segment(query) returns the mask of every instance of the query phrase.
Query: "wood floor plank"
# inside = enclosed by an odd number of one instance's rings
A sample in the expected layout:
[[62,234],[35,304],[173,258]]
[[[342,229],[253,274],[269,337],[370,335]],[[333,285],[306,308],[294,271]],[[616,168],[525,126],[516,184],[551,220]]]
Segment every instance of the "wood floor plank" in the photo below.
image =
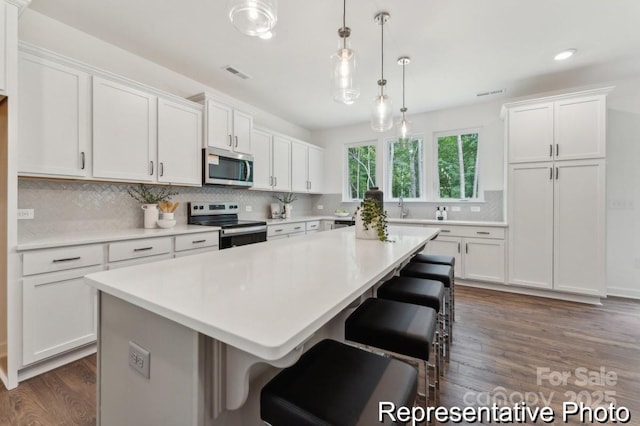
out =
[[[575,395],[594,397],[605,392],[613,392],[618,405],[630,408],[633,417],[629,424],[640,425],[640,308],[640,301],[616,298],[605,299],[602,307],[460,286],[456,287],[456,316],[451,361],[445,368],[446,376],[441,385],[440,404],[449,407],[455,406],[480,405],[488,400],[503,401],[510,396],[522,395],[530,399],[547,400],[559,417],[563,403]],[[43,425],[94,425],[96,413],[96,357],[91,356],[24,382],[15,390],[0,389],[0,425],[22,426]],[[599,372],[601,367],[618,375],[615,384],[577,383],[576,368],[591,372]],[[538,368],[545,368],[552,372],[571,372],[566,385],[554,386],[548,379],[538,380]],[[568,424],[583,424],[574,418]],[[556,425],[564,424],[557,418]]]

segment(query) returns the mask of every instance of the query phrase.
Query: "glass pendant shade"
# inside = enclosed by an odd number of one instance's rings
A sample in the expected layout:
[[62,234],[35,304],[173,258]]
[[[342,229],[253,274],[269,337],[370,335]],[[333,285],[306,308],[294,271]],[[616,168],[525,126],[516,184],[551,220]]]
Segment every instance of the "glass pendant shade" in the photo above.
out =
[[372,104],[371,115],[371,129],[377,132],[384,132],[390,130],[393,126],[392,103],[391,99],[386,95],[381,92],[374,100]]
[[402,140],[407,140],[410,134],[411,130],[411,122],[409,122],[403,114],[402,119],[399,121],[397,129],[398,133],[398,138]]
[[354,51],[347,47],[338,49],[331,57],[333,73],[333,97],[334,101],[346,104],[353,104],[360,94],[359,90],[355,83],[356,56]]
[[277,0],[229,0],[227,4],[228,14],[231,21],[236,28],[244,34],[251,36],[260,36],[271,32],[275,26],[277,21]]

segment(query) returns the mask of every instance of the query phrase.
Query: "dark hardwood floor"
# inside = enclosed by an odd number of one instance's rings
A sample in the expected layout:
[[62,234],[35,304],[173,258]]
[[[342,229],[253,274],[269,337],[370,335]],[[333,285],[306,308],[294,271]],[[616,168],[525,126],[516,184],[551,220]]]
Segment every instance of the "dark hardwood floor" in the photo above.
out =
[[[562,424],[560,417],[563,402],[577,399],[591,405],[605,398],[614,398],[617,406],[626,406],[633,413],[629,425],[640,425],[640,302],[615,298],[606,299],[601,307],[458,286],[456,305],[457,318],[450,364],[446,367],[446,377],[442,384],[440,404],[446,406],[488,405],[494,402],[510,406],[524,398],[531,405],[541,406],[548,400],[556,415],[556,425]],[[0,425],[95,425],[95,355],[24,382],[13,391],[0,390]],[[554,382],[563,372],[567,373],[566,384]],[[573,418],[570,424],[583,424]],[[599,385],[602,377],[607,383]]]

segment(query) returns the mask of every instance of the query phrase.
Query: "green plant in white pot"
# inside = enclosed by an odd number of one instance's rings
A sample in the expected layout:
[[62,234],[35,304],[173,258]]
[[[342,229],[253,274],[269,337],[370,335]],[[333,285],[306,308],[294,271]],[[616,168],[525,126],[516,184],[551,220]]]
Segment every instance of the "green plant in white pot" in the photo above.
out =
[[156,228],[159,217],[158,203],[170,200],[173,195],[177,195],[178,192],[165,187],[158,187],[152,188],[143,184],[140,184],[136,187],[131,187],[127,189],[127,191],[131,197],[142,204],[141,208],[144,210],[144,228]]
[[285,214],[284,216],[287,220],[291,218],[292,210],[292,204],[297,198],[296,194],[290,193],[286,193],[284,194],[280,194],[272,196],[281,202],[284,206],[284,210]]
[[355,219],[356,233],[356,238],[363,239],[378,239],[381,241],[391,241],[388,239],[387,220],[387,214],[380,206],[377,200],[370,198],[365,198],[356,211]]

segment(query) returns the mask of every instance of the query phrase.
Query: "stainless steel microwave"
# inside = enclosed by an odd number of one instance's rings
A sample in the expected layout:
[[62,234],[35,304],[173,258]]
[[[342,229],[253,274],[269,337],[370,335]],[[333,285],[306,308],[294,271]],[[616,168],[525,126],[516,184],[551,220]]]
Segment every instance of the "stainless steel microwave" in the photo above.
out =
[[208,185],[219,185],[237,187],[249,187],[253,186],[253,157],[248,154],[244,154],[236,153],[215,148],[205,148],[203,151],[203,184]]

